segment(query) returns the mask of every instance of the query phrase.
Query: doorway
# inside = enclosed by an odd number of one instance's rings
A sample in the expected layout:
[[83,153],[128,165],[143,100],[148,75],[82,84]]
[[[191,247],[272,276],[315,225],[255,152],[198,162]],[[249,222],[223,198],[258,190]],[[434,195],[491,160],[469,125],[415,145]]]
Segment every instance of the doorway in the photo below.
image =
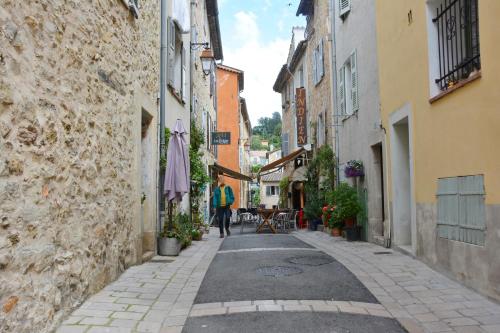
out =
[[384,154],[382,142],[372,146],[372,150],[374,165],[373,188],[373,196],[372,213],[370,217],[370,227],[373,233],[373,238],[378,242],[383,242],[384,238],[384,222],[386,219],[385,196],[384,162],[383,158]]
[[412,212],[412,178],[410,132],[409,116],[408,114],[392,123],[392,162],[393,204],[394,214],[392,227],[393,231],[393,241],[396,246],[408,253],[414,254],[413,246],[414,230],[414,220]]
[[156,198],[155,191],[156,174],[152,171],[156,162],[154,151],[156,148],[153,142],[154,142],[155,133],[149,129],[153,119],[153,116],[142,108],[141,117],[141,153],[140,157],[141,161],[141,185],[140,189],[141,193],[141,229],[143,253],[155,251],[155,240],[154,234]]

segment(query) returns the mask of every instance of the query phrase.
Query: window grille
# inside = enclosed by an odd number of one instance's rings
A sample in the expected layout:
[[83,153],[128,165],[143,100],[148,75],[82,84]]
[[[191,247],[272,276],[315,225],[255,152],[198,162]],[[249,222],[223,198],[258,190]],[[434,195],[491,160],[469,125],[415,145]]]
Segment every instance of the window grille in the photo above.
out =
[[480,60],[480,50],[478,16],[478,0],[445,0],[437,9],[437,14],[433,21],[437,25],[438,35],[439,63],[439,77],[435,81],[439,86],[442,91],[454,86],[459,81],[468,78],[472,72],[478,71],[481,67]]

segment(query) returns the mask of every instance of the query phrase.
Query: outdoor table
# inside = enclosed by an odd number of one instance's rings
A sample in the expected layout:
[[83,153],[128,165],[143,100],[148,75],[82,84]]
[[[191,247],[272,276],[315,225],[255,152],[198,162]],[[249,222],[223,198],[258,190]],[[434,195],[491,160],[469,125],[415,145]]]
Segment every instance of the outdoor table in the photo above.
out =
[[257,213],[262,217],[263,221],[258,227],[256,232],[258,233],[261,232],[263,227],[267,225],[273,233],[276,233],[276,229],[274,228],[270,222],[270,219],[275,212],[277,213],[284,212],[283,210],[273,209],[259,209],[258,208]]

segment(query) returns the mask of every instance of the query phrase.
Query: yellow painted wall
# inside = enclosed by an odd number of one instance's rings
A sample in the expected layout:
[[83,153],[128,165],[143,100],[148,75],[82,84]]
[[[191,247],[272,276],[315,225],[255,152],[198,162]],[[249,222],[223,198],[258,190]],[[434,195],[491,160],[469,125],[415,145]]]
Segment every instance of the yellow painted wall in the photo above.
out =
[[[480,42],[482,77],[446,96],[434,103],[430,103],[429,82],[426,0],[377,0],[377,31],[382,121],[389,137],[389,115],[407,103],[411,105],[413,124],[413,159],[415,186],[415,198],[417,203],[432,203],[436,202],[437,178],[444,177],[485,174],[486,204],[500,204],[500,42],[500,23],[497,18],[500,11],[500,0],[479,0]],[[413,23],[408,23],[408,13],[412,11]]]

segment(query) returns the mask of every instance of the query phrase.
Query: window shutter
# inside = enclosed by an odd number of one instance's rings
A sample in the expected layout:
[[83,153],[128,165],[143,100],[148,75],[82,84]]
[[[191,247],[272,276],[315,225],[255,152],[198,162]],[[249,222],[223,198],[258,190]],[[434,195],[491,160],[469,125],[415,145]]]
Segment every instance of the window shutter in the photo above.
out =
[[271,194],[271,187],[270,186],[266,186],[266,196],[270,196]]
[[181,52],[181,94],[183,102],[186,102],[187,96],[187,76],[186,78],[187,70],[187,60],[186,62],[187,51],[183,44]]
[[174,83],[175,53],[176,31],[175,22],[170,18],[168,18],[168,22],[167,26],[168,30],[167,34],[168,38],[167,58],[167,79],[170,86],[174,87]]
[[284,156],[288,155],[289,143],[289,137],[288,133],[283,133],[282,136],[282,152],[283,156]]
[[319,46],[319,79],[318,81],[322,79],[324,75],[324,50],[323,39],[321,39]]
[[339,0],[339,16],[342,16],[349,12],[351,8],[351,1],[349,0]]
[[345,87],[345,66],[342,66],[339,71],[338,83],[338,87],[339,91],[338,90],[339,101],[339,105],[340,115],[344,115],[346,114],[346,110]]
[[350,61],[351,65],[351,81],[352,85],[351,89],[351,93],[353,112],[355,112],[359,110],[359,103],[358,82],[357,57],[357,54],[356,49],[351,55]]

